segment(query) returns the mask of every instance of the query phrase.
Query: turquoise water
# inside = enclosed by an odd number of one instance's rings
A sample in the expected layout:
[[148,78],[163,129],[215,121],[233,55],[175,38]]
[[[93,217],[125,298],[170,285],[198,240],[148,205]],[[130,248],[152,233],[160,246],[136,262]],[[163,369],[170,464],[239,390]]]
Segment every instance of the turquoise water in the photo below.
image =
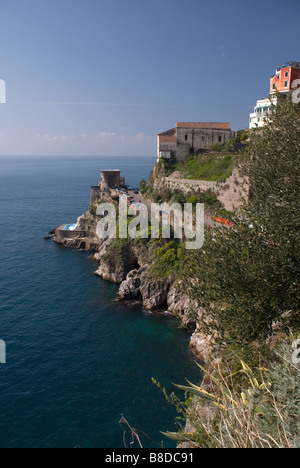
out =
[[[86,252],[65,249],[42,239],[51,229],[65,223],[73,223],[89,206],[90,186],[99,182],[100,169],[119,168],[129,184],[137,186],[139,180],[148,176],[154,162],[153,158],[0,158],[0,222],[1,244],[0,293],[0,338],[7,343],[7,364],[0,367],[0,447],[84,447],[123,448],[122,432],[118,424],[122,413],[134,427],[146,432],[155,441],[163,440],[160,431],[173,430],[175,413],[151,381],[152,376],[173,392],[171,382],[182,383],[185,378],[195,381],[199,379],[198,371],[188,350],[189,335],[179,329],[176,321],[148,315],[139,308],[127,307],[114,303],[118,286],[100,280],[93,274],[97,266]],[[143,439],[145,446],[154,447],[153,443]],[[172,446],[172,442],[165,441],[165,446]]]

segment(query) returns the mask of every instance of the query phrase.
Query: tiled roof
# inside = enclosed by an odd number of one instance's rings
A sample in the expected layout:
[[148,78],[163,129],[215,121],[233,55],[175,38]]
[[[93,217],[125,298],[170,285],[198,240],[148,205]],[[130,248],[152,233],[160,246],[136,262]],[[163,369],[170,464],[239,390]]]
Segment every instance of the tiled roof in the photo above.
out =
[[159,136],[172,136],[176,134],[176,128],[172,128],[174,129],[171,129],[159,134]]
[[177,122],[176,124],[176,128],[204,129],[217,130],[227,130],[231,131],[231,127],[230,123],[210,122]]

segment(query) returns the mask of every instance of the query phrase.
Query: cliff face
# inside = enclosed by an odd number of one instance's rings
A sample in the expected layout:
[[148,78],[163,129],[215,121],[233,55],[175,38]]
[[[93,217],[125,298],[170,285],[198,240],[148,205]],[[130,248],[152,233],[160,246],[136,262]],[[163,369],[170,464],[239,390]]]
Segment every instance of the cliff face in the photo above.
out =
[[[57,243],[66,247],[86,250],[94,253],[93,258],[95,262],[99,262],[99,266],[95,272],[97,276],[107,281],[120,284],[117,300],[130,304],[142,304],[144,309],[149,311],[175,315],[181,322],[183,327],[192,332],[191,347],[194,353],[202,360],[206,360],[209,349],[210,337],[206,337],[201,331],[201,323],[206,320],[206,313],[182,291],[180,283],[176,282],[174,277],[153,279],[151,272],[151,263],[153,256],[153,244],[136,243],[130,240],[100,240],[96,234],[96,230],[98,218],[90,210],[78,218],[76,228],[72,231],[66,231],[64,225],[52,231],[50,237]],[[155,166],[153,176],[158,187],[162,179],[158,166]]]
[[126,278],[128,273],[138,267],[139,267],[138,260],[136,253],[132,246],[131,246],[129,242],[118,248],[113,248],[111,240],[106,240],[101,246],[98,252],[93,258],[101,263],[95,274],[105,280],[119,284]]
[[123,301],[134,301],[138,299],[142,302],[145,309],[151,311],[155,311],[163,308],[167,309],[167,301],[171,283],[171,280],[160,280],[154,281],[149,278],[148,273],[149,265],[145,265],[140,268],[130,272],[122,283],[118,295],[118,300]]
[[149,274],[149,266],[145,265],[140,268],[129,272],[125,280],[121,283],[118,295],[118,300],[133,303],[140,302],[146,310],[155,311],[159,310],[177,317],[181,322],[183,327],[193,332],[191,339],[190,346],[195,355],[200,359],[206,361],[210,354],[211,345],[213,344],[214,337],[206,335],[203,331],[201,325],[205,323],[208,319],[206,311],[200,307],[196,302],[191,300],[183,291],[180,284],[171,277],[167,279],[154,281]]
[[239,168],[235,168],[232,173],[232,175],[222,182],[219,182],[203,180],[186,179],[180,171],[176,171],[169,175],[165,174],[164,167],[156,163],[154,168],[151,182],[153,186],[154,190],[160,191],[169,190],[173,192],[180,192],[188,197],[188,196],[209,191],[213,192],[227,211],[236,211],[240,209],[245,200],[247,200],[249,196],[249,186],[246,179],[241,173]]

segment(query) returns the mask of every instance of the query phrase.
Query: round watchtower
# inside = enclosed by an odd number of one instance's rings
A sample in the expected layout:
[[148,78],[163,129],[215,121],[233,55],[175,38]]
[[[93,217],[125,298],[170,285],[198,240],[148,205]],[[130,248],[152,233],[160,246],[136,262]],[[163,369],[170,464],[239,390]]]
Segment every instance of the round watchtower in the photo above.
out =
[[101,179],[100,186],[102,191],[106,191],[110,189],[115,189],[119,187],[120,187],[121,183],[120,170],[102,170],[101,173]]

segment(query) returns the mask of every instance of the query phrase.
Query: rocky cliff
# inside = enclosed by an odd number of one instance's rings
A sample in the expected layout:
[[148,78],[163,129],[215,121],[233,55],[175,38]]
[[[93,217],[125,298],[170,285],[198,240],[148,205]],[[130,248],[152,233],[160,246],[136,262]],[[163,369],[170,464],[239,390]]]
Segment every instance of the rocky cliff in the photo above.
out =
[[[76,227],[72,230],[65,230],[65,224],[49,233],[54,242],[66,247],[85,250],[93,253],[93,260],[100,264],[94,273],[104,280],[121,285],[116,300],[131,304],[142,304],[145,310],[176,316],[181,322],[182,326],[193,333],[191,340],[191,349],[201,359],[206,360],[208,354],[211,337],[206,337],[201,329],[201,325],[206,319],[206,312],[194,302],[190,300],[186,293],[182,290],[180,282],[172,276],[166,277],[158,272],[154,278],[151,270],[155,246],[152,242],[145,243],[124,239],[100,240],[96,233],[98,219],[90,206],[89,210],[77,219]],[[162,179],[157,172],[159,169],[157,164],[152,175],[158,187]]]
[[249,187],[247,179],[242,174],[240,169],[236,167],[233,171],[231,176],[224,181],[220,182],[203,180],[186,179],[180,171],[176,170],[170,174],[166,173],[163,165],[156,163],[151,178],[150,182],[153,187],[153,189],[159,192],[163,192],[167,190],[173,192],[181,192],[187,197],[201,193],[210,192],[214,193],[216,197],[223,206],[225,210],[232,211],[238,211],[241,207],[245,200],[247,200],[249,195]]

